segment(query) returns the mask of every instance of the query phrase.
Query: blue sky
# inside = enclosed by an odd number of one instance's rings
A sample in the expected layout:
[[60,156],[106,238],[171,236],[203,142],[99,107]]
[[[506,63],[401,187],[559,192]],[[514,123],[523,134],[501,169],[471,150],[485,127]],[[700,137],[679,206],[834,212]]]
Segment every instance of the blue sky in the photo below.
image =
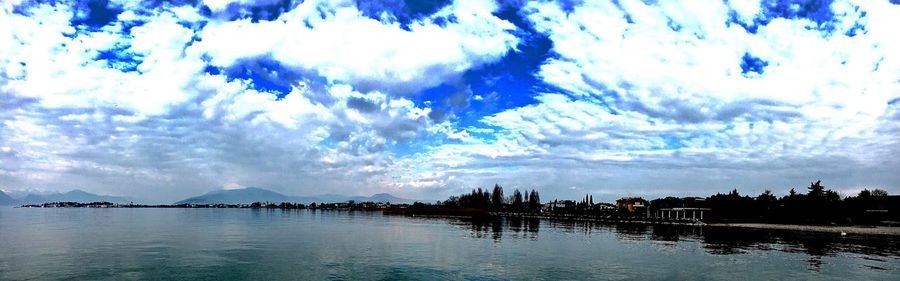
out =
[[817,179],[848,196],[865,187],[900,192],[900,142],[900,42],[895,32],[900,23],[900,4],[895,1],[557,1],[279,1],[219,0],[197,1],[12,1],[0,3],[0,189],[11,191],[64,191],[76,188],[103,194],[136,196],[166,202],[216,189],[255,186],[295,195],[334,193],[365,195],[382,192],[413,198],[438,199],[479,186],[537,189],[547,198],[578,198],[587,193],[608,201],[620,196],[705,195],[735,188],[753,194],[769,188],[779,195]]

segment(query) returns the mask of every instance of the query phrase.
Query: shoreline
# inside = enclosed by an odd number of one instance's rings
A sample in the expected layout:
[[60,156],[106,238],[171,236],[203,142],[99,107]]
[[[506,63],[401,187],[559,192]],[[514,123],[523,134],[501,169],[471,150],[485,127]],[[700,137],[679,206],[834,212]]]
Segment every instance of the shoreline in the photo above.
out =
[[[573,221],[587,221],[608,224],[634,224],[679,226],[694,227],[740,228],[744,229],[788,231],[830,233],[841,235],[876,235],[883,236],[900,237],[900,227],[894,226],[880,226],[864,225],[842,226],[812,225],[785,224],[771,223],[725,223],[694,221],[662,220],[649,220],[638,218],[614,218],[570,216],[504,213],[491,212],[489,216],[506,218],[515,217],[548,220]],[[449,215],[453,218],[458,216]]]
[[[629,224],[662,225],[697,227],[737,228],[748,229],[829,233],[841,235],[872,235],[900,237],[900,226],[869,226],[865,225],[843,226],[809,225],[766,223],[727,223],[692,221],[664,220],[650,220],[637,217],[595,217],[575,215],[558,215],[494,212],[480,211],[476,212],[468,208],[460,208],[459,212],[443,212],[435,210],[431,212],[422,212],[418,210],[400,209],[390,210],[342,208],[334,209],[326,208],[316,209],[309,210],[333,210],[380,211],[386,215],[414,216],[425,217],[484,217],[523,218],[565,221],[587,221],[608,224]],[[287,208],[255,208],[247,206],[233,206],[221,207],[213,205],[201,206],[151,205],[120,206],[122,205],[109,208],[184,208],[193,209],[216,208],[267,209],[289,209]],[[15,208],[104,208],[102,207],[42,207],[26,205],[22,206],[9,206]]]
[[894,236],[900,236],[900,227],[884,226],[832,226],[810,225],[784,224],[762,223],[708,223],[703,226],[715,227],[734,228],[769,230],[774,230],[795,231],[810,232],[829,233],[853,235],[871,235]]

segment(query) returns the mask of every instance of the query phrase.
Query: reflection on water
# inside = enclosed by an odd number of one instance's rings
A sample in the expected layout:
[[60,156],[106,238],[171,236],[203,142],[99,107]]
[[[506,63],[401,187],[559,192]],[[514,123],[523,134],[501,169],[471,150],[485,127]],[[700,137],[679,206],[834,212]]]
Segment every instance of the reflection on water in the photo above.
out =
[[[595,233],[614,233],[617,239],[627,241],[654,241],[663,242],[696,241],[702,243],[705,252],[712,255],[742,255],[757,251],[779,251],[789,253],[802,253],[808,255],[807,262],[809,271],[819,271],[824,264],[823,257],[834,256],[840,254],[854,254],[861,255],[867,260],[882,262],[887,260],[878,257],[900,257],[900,244],[896,237],[882,236],[842,236],[826,233],[719,227],[707,227],[672,225],[618,224],[572,220],[546,220],[531,218],[509,217],[506,218],[429,218],[446,220],[452,225],[469,228],[471,237],[476,238],[493,239],[497,244],[503,239],[538,239],[542,223],[547,231],[553,231],[590,236]],[[866,265],[868,269],[885,270],[883,267]]]
[[517,239],[530,239],[534,240],[538,238],[538,232],[540,228],[541,220],[533,218],[522,218],[518,217],[500,218],[461,218],[442,218],[448,220],[449,223],[458,227],[466,227],[470,228],[470,236],[476,238],[488,238],[492,239],[496,242],[500,242],[505,234],[510,238]]
[[379,212],[255,209],[25,209],[0,208],[0,280],[267,280],[532,280],[537,279],[592,280],[747,280],[896,280],[900,270],[900,250],[896,238],[830,235],[811,233],[725,228],[620,224],[516,218],[473,219],[468,218],[385,216]]

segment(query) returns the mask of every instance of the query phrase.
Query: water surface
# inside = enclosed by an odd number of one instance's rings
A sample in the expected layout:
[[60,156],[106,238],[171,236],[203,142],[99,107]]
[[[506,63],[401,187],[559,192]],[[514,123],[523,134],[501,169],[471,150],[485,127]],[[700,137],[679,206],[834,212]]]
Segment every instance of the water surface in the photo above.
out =
[[724,228],[660,227],[522,219],[475,220],[456,218],[424,218],[381,215],[377,212],[235,209],[54,209],[0,208],[0,280],[124,280],[147,279],[182,280],[270,279],[337,280],[461,280],[553,279],[654,280],[806,280],[897,280],[900,275],[900,247],[896,238],[869,236],[838,237],[834,235]]

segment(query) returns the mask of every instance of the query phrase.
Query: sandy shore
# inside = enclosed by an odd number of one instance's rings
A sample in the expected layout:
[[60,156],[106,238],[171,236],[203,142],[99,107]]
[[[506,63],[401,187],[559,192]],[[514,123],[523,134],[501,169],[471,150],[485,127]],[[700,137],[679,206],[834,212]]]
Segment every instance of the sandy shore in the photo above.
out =
[[803,225],[777,224],[749,223],[711,223],[706,226],[723,227],[735,227],[742,228],[765,229],[779,230],[800,231],[822,232],[829,233],[842,233],[860,235],[881,235],[900,236],[900,227],[870,226],[825,226]]

